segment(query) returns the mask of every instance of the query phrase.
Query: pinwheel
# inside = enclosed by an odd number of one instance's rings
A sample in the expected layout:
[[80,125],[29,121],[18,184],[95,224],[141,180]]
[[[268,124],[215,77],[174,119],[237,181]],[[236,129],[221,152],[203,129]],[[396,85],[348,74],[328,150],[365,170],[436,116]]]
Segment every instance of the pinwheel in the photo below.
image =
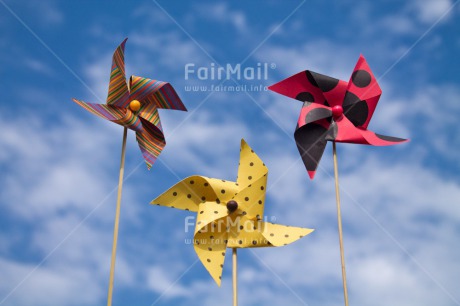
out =
[[395,145],[409,140],[377,134],[367,129],[382,92],[364,57],[360,55],[349,82],[340,80],[308,70],[296,74],[269,87],[272,91],[304,102],[294,135],[301,157],[311,179],[313,179],[320,160],[326,147],[327,141],[333,141],[333,154],[339,237],[345,305],[349,306],[348,301],[342,231],[336,146],[336,142],[362,144],[378,146]]
[[[192,176],[185,179],[175,185],[150,203],[153,204],[197,212],[194,234],[194,248],[199,258],[214,280],[220,287],[223,266],[227,247],[233,249],[234,268],[234,295],[236,291],[236,248],[273,247],[287,245],[311,233],[313,229],[285,226],[263,221],[266,188],[268,169],[262,161],[243,139],[241,144],[239,168],[236,182],[198,176]],[[236,303],[236,296],[233,301]]]
[[309,175],[313,179],[319,162],[323,154],[327,141],[384,146],[406,142],[406,139],[377,134],[367,129],[382,92],[364,57],[360,56],[349,82],[343,81],[308,70],[296,74],[276,84],[269,86],[270,90],[304,102],[298,121],[297,127],[294,135],[297,146]]
[[95,115],[124,126],[118,190],[111,263],[108,298],[107,305],[111,305],[117,240],[124,167],[125,153],[127,134],[127,129],[135,131],[138,144],[149,170],[166,144],[159,117],[158,108],[172,109],[186,111],[185,107],[172,86],[169,83],[131,75],[128,85],[125,74],[124,51],[127,38],[117,47],[113,55],[108,93],[107,104],[98,104],[88,103],[75,99],[73,101]]

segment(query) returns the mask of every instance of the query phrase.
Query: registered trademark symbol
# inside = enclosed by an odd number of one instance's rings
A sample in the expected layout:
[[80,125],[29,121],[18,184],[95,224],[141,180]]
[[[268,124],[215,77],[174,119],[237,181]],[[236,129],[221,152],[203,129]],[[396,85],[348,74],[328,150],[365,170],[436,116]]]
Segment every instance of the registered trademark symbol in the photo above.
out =
[[271,63],[270,66],[271,69],[276,69],[276,64],[275,63]]

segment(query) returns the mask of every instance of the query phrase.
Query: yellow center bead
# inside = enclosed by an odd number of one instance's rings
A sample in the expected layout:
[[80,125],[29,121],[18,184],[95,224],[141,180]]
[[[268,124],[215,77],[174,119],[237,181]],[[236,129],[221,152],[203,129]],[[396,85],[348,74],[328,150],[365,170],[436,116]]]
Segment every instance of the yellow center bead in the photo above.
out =
[[129,107],[133,112],[135,112],[139,110],[141,106],[141,104],[138,100],[134,100],[130,102]]

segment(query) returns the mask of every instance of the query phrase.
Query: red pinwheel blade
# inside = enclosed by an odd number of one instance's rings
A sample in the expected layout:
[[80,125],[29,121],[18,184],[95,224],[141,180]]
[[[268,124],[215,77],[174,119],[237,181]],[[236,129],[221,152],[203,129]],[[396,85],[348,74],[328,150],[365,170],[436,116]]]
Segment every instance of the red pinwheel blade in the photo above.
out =
[[312,71],[306,70],[306,76],[309,82],[314,86],[320,89],[326,101],[325,105],[332,107],[336,105],[341,105],[340,101],[342,101],[346,91],[347,83],[341,80],[337,79],[321,74]]
[[113,55],[109,86],[107,101],[107,105],[114,105],[120,107],[126,107],[130,101],[128,100],[129,96],[129,91],[127,86],[125,74],[124,53],[125,44],[127,40],[127,38],[118,46]]
[[345,114],[353,123],[357,127],[367,128],[377,105],[379,99],[382,92],[365,58],[361,54],[354,69],[348,85],[347,91],[343,103],[343,109]]
[[303,102],[314,102],[319,104],[324,105],[325,99],[320,89],[315,85],[310,82],[307,77],[307,71],[303,71],[274,84],[267,88],[275,92],[291,98],[296,99]]
[[369,145],[378,146],[388,146],[406,142],[409,140],[396,137],[381,135],[365,129],[360,128],[356,128],[351,121],[344,116],[337,120],[338,131],[334,141],[348,143]]
[[130,100],[138,100],[142,103],[151,103],[158,108],[179,110],[186,111],[186,108],[179,97],[174,89],[169,83],[136,76],[131,76],[130,81],[130,87],[131,91]]

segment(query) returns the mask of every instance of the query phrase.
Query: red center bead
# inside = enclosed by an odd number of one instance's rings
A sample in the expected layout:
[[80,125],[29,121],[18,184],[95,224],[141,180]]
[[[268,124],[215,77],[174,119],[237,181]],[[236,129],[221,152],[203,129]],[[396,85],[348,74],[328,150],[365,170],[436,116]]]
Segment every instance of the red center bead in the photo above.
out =
[[333,107],[332,108],[332,115],[334,118],[338,118],[343,115],[343,110],[342,106],[338,105],[337,105]]

